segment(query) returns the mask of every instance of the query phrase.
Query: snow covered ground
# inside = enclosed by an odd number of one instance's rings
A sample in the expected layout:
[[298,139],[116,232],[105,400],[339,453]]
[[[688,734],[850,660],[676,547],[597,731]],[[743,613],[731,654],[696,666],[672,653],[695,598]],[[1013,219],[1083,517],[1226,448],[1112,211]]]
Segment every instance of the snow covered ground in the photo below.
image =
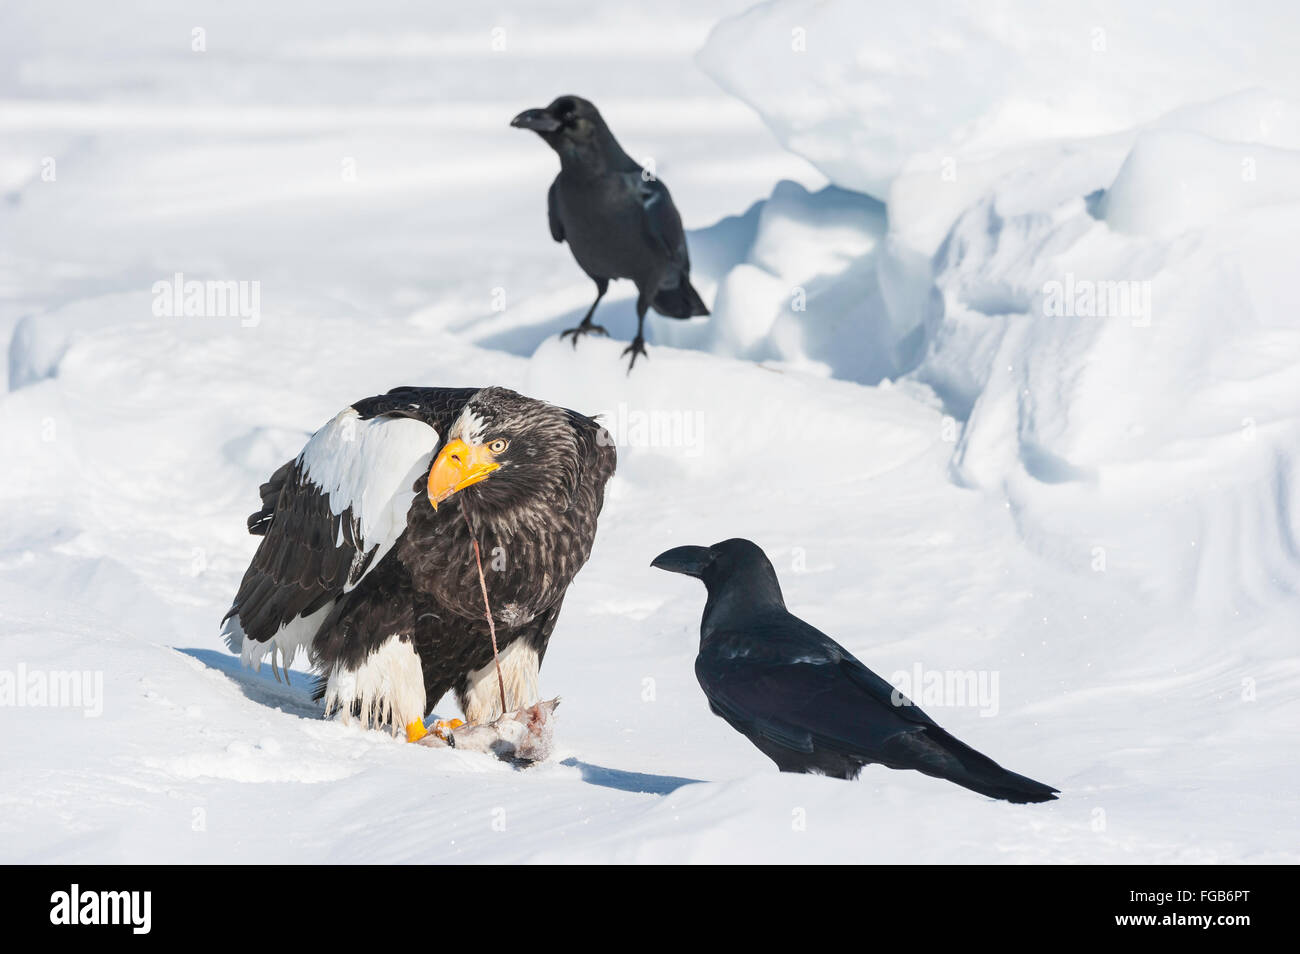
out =
[[[1296,16],[1284,6],[976,3],[960,14],[873,2],[684,2],[596,8],[570,0],[477,5],[197,3],[13,3],[0,16],[0,328],[9,343],[0,408],[0,682],[88,692],[76,705],[0,705],[0,861],[461,861],[1270,862],[1299,860],[1300,311],[1293,270],[1300,241],[1300,79],[1292,69]],[[593,555],[569,594],[542,673],[545,694],[562,696],[554,760],[522,772],[473,754],[430,750],[320,719],[300,657],[291,688],[238,667],[217,627],[257,541],[243,531],[261,480],[345,404],[400,384],[490,384],[607,415],[621,452]],[[916,774],[868,768],[858,783],[783,774],[708,711],[692,672],[703,587],[647,567],[663,548],[750,536],[772,555],[791,607],[889,679],[969,674],[986,695],[960,700],[906,686],[943,726],[1008,767],[1061,788],[1055,804],[1011,807]],[[593,288],[544,225],[554,155],[507,120],[565,91],[593,98],[631,154],[656,165],[682,211],[710,321],[651,321],[650,359],[626,377],[616,341],[557,342],[588,306]],[[153,287],[174,277],[257,283],[257,308],[224,317],[159,316]],[[614,286],[599,315],[618,339],[632,335],[631,287]]]

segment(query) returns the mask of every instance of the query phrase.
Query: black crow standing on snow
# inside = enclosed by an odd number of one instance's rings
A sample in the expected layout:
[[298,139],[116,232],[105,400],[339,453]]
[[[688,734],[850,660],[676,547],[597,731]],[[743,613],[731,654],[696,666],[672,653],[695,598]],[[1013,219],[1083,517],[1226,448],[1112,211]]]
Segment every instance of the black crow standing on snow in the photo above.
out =
[[579,325],[562,333],[562,337],[572,335],[575,348],[580,335],[608,332],[591,320],[612,279],[630,279],[637,285],[637,334],[623,354],[631,353],[629,373],[639,355],[646,355],[642,327],[649,307],[666,316],[681,319],[710,314],[689,280],[690,263],[680,216],[665,185],[625,153],[592,103],[568,94],[544,108],[526,110],[511,120],[511,126],[535,131],[560,157],[561,169],[548,192],[549,229],[555,242],[567,241],[578,264],[596,284],[598,295]]
[[1009,771],[955,738],[832,639],[787,611],[774,569],[762,550],[749,540],[731,539],[709,547],[681,546],[658,555],[651,566],[702,579],[708,591],[695,670],[713,712],[747,737],[784,772],[813,772],[844,779],[856,778],[864,764],[877,763],[896,769],[911,769],[950,781],[987,796],[1020,803],[1053,800],[1058,790]]

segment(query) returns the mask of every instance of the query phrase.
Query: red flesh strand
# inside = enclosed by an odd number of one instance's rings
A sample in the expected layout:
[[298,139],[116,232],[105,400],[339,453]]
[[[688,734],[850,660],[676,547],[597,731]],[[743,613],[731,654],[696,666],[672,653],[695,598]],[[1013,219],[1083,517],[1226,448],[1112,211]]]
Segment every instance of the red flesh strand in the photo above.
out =
[[482,566],[480,546],[474,533],[473,526],[466,507],[463,495],[461,501],[461,510],[470,533],[476,562],[479,581],[484,602],[486,615],[490,633],[493,655],[498,681],[503,716],[507,713],[506,700],[503,678],[500,665],[494,622],[491,612],[484,571]]

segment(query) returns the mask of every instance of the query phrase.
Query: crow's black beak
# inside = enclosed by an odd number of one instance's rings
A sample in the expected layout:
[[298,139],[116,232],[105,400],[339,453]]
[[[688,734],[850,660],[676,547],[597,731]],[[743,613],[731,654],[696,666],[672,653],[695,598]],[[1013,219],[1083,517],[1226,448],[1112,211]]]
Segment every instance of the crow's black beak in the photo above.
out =
[[710,548],[697,546],[681,546],[663,552],[652,561],[651,566],[657,568],[698,578],[702,576],[705,569],[712,561],[714,556]]
[[536,108],[522,112],[512,119],[510,124],[512,127],[532,130],[541,133],[554,132],[562,126],[561,122],[544,109]]

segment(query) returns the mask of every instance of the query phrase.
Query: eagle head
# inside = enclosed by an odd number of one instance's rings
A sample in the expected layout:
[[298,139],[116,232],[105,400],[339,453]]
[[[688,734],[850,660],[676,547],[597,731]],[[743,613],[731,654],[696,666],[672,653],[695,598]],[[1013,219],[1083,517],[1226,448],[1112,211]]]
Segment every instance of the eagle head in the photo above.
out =
[[513,511],[547,504],[559,496],[566,497],[577,477],[577,439],[566,410],[501,387],[488,387],[475,392],[448,431],[444,444],[431,465],[427,485],[428,498],[434,510],[453,495],[461,494],[466,508],[494,516],[504,516]]

